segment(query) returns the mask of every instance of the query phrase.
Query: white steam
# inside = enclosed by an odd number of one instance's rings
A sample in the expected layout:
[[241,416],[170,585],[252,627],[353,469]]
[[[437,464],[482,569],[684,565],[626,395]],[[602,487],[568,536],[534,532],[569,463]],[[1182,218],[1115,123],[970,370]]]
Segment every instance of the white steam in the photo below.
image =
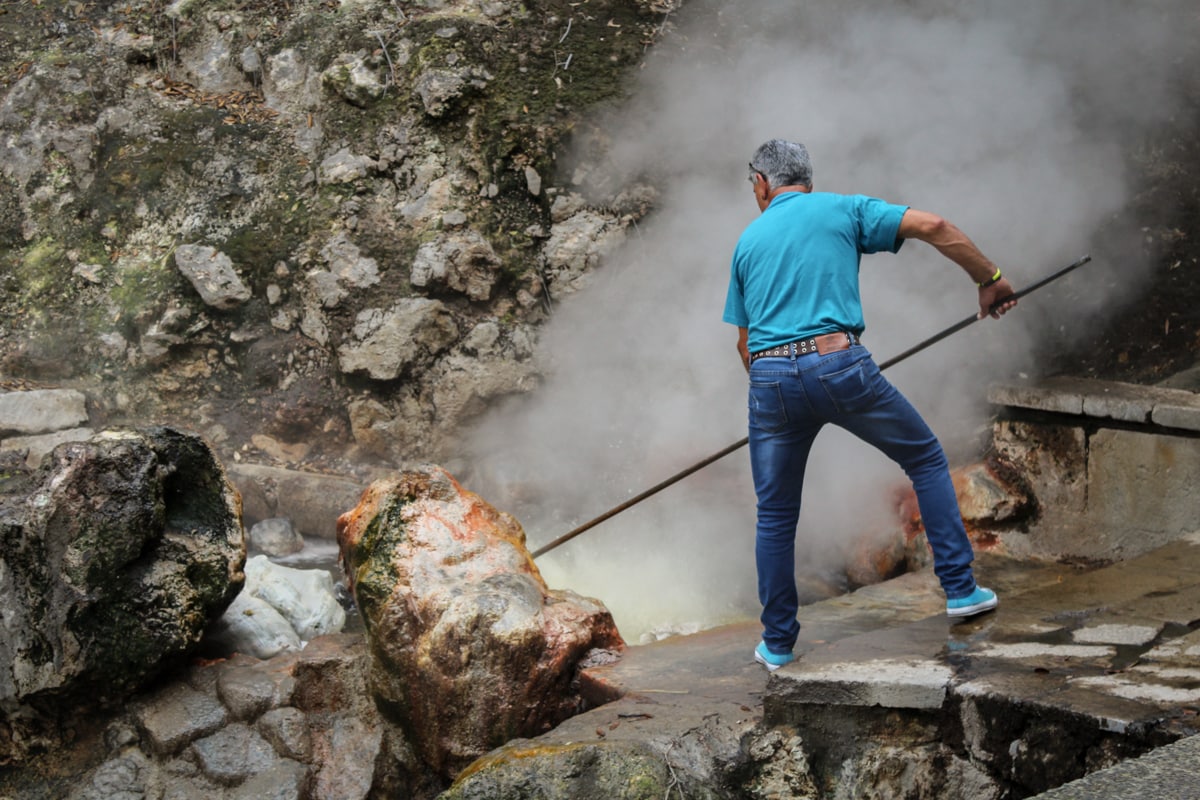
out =
[[[735,351],[736,330],[720,321],[733,243],[756,213],[745,165],[758,143],[773,137],[794,138],[810,147],[818,190],[869,194],[942,214],[961,226],[1020,288],[1090,252],[1096,261],[1064,281],[1079,281],[1068,309],[1048,286],[999,323],[988,319],[897,366],[887,375],[921,410],[952,456],[972,456],[970,435],[987,421],[986,385],[1036,368],[1036,342],[1047,332],[1083,325],[1110,298],[1135,289],[1145,265],[1111,262],[1092,250],[1096,232],[1112,224],[1126,200],[1124,155],[1134,137],[1171,114],[1172,77],[1188,70],[1184,45],[1196,39],[1197,15],[1192,3],[1099,0],[866,3],[692,2],[678,15],[680,28],[651,53],[635,101],[607,126],[615,140],[607,170],[650,177],[662,192],[658,209],[583,293],[559,304],[541,342],[554,367],[544,388],[491,413],[472,442],[472,488],[520,518],[536,548],[745,435],[745,375]],[[550,583],[603,599],[628,639],[654,628],[712,624],[757,614],[753,560],[754,500],[745,448],[538,559]],[[905,481],[897,466],[837,429],[826,430],[810,458],[798,543],[799,561],[823,572],[858,536],[892,526],[893,490]],[[881,361],[975,312],[976,292],[960,270],[917,241],[897,255],[865,256],[862,269],[867,345]]]

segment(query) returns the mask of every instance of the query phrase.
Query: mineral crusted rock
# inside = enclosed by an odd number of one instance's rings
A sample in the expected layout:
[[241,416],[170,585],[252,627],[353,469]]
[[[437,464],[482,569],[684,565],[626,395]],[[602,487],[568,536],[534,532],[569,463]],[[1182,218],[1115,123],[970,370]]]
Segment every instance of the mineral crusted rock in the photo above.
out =
[[345,611],[337,601],[330,572],[320,569],[299,570],[274,564],[266,556],[256,555],[246,562],[244,588],[225,613],[211,628],[206,636],[205,645],[216,654],[239,652],[266,659],[288,650],[300,649],[303,643],[324,634],[340,632],[345,624]]
[[372,656],[373,691],[403,729],[410,732],[413,746],[429,766],[446,775],[454,774],[479,756],[513,738],[534,736],[584,708],[584,702],[573,685],[578,662],[593,648],[620,649],[624,646],[608,611],[597,601],[566,591],[548,589],[526,549],[524,533],[517,521],[463,488],[442,468],[425,466],[370,485],[357,508],[339,518],[339,546],[368,635]]

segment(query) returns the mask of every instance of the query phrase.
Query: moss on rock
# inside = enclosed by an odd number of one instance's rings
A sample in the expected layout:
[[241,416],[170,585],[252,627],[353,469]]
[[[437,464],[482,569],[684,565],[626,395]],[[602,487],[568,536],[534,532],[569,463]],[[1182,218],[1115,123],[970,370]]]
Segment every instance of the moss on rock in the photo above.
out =
[[616,742],[540,744],[519,739],[475,761],[460,774],[451,787],[439,796],[440,800],[522,800],[535,796],[549,800],[608,800],[613,797],[634,800],[657,800],[674,794],[699,800],[711,800],[731,796],[716,787],[703,785],[685,772],[674,770],[662,756],[642,742]]

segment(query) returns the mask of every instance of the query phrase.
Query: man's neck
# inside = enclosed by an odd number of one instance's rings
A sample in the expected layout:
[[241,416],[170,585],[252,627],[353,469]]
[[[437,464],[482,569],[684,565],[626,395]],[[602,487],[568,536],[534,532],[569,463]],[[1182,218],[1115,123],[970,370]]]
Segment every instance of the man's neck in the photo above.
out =
[[812,185],[788,185],[772,189],[767,199],[772,200],[777,196],[781,194],[793,192],[808,193],[812,192]]

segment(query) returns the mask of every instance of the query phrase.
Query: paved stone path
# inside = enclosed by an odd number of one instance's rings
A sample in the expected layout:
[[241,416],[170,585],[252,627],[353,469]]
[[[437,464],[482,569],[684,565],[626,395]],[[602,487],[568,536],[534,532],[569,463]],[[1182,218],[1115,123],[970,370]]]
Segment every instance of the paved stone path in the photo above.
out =
[[[594,690],[620,699],[568,721],[541,739],[579,742],[606,738],[678,741],[701,729],[709,743],[724,742],[731,747],[759,722],[795,720],[817,708],[876,709],[992,709],[1064,726],[1062,748],[1070,747],[1072,737],[1091,743],[1097,735],[1129,744],[1134,753],[1187,736],[1200,728],[1200,632],[1191,629],[1200,619],[1200,538],[1198,534],[1131,560],[1095,570],[984,557],[977,563],[982,582],[999,590],[1001,603],[997,611],[958,623],[945,618],[943,600],[931,573],[916,573],[801,609],[802,637],[797,647],[798,660],[770,675],[751,660],[759,629],[751,620],[698,634],[631,648],[620,662],[588,671]],[[1158,759],[1123,768],[1120,794],[1054,795],[1050,797],[1200,797],[1162,793],[1156,781],[1186,759],[1170,750]],[[973,734],[966,719],[968,745],[1020,749],[1018,741],[985,743],[997,737],[985,719]],[[1107,786],[1099,777],[1087,791]],[[1142,789],[1127,788],[1141,779]],[[1004,759],[1005,753],[980,755]]]

